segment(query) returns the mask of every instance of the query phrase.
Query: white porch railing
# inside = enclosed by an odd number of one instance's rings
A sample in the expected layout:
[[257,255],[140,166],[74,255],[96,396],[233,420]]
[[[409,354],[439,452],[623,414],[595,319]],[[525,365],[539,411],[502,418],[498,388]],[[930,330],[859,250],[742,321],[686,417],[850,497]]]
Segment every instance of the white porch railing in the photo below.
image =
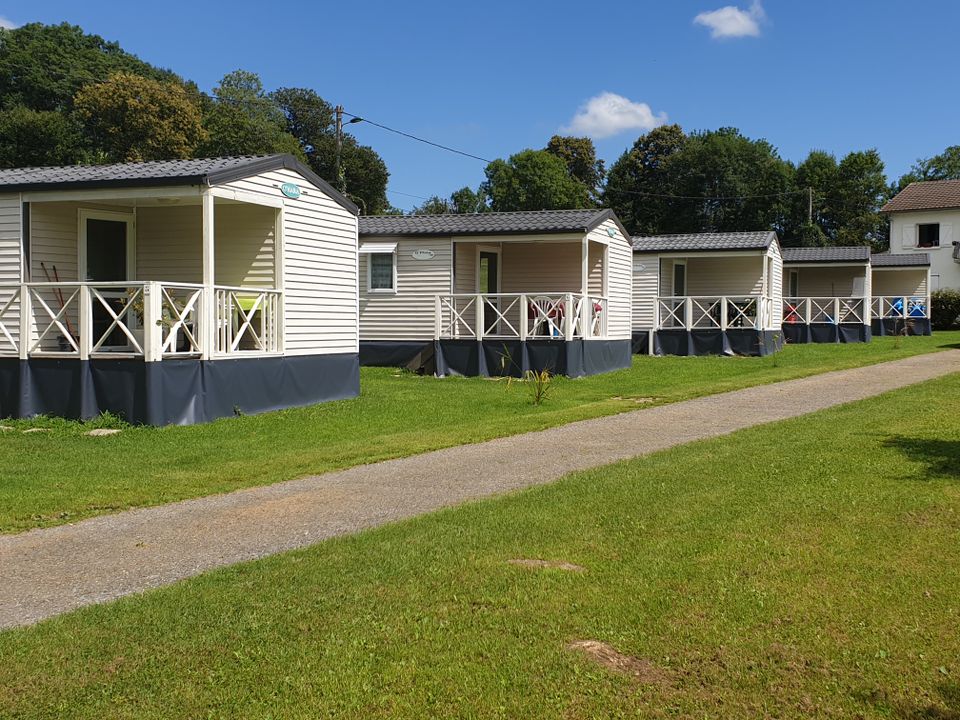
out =
[[783,302],[783,323],[788,324],[801,324],[822,323],[835,324],[846,323],[863,324],[867,322],[867,308],[866,299],[861,297],[784,297]]
[[608,300],[605,296],[570,293],[556,293],[520,294],[499,293],[495,294],[444,294],[435,296],[435,338],[440,339],[542,339],[547,338],[566,339],[605,338],[607,333]]
[[744,328],[765,329],[769,323],[772,312],[772,299],[766,296],[752,295],[750,296],[683,296],[661,297],[657,298],[657,327],[661,329],[714,329],[725,330],[733,328]]
[[907,318],[929,318],[930,299],[925,296],[916,296],[902,295],[900,296],[873,296],[872,301],[872,312],[875,317],[900,319]]
[[0,356],[25,358],[36,357],[110,358],[131,357],[150,361],[176,357],[204,357],[258,353],[276,353],[282,351],[282,296],[279,290],[216,286],[211,293],[203,285],[154,281],[125,282],[68,282],[0,284]]

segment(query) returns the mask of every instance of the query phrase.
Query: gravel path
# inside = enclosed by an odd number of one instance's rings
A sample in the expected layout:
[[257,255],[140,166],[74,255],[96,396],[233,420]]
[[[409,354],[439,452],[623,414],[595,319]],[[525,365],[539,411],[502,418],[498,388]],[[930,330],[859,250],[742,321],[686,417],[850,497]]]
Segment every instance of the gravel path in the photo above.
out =
[[73,524],[0,537],[0,628],[29,624],[80,607],[175,582],[217,567],[257,558],[474,499],[553,481],[567,474],[756,425],[806,414],[933,378],[960,371],[960,350],[953,350],[752,388],[561,426],[545,430],[215,496],[99,517]]

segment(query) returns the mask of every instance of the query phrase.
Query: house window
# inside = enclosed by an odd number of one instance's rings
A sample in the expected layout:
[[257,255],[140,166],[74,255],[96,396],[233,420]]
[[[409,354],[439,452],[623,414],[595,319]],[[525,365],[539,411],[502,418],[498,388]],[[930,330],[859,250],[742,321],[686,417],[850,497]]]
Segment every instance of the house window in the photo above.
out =
[[395,291],[395,253],[372,253],[368,255],[369,269],[369,291]]
[[918,240],[917,247],[930,248],[939,247],[940,243],[940,227],[939,223],[918,224]]

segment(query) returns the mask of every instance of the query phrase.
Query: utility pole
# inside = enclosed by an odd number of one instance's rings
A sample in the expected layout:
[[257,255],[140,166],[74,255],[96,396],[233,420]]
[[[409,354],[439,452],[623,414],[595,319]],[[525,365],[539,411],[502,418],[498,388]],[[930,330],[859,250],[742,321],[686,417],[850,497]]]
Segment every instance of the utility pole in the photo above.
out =
[[813,208],[813,194],[812,187],[807,187],[808,197],[808,224],[812,224]]
[[342,105],[337,105],[335,109],[336,143],[336,177],[337,189],[342,193],[346,192],[345,174],[343,170],[342,161],[343,131],[343,119],[344,109]]

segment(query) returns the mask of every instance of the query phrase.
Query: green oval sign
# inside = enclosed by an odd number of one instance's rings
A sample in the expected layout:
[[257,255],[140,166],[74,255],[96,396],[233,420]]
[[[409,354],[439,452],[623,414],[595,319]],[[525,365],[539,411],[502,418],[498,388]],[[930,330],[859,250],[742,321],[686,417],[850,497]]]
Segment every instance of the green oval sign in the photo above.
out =
[[301,190],[297,184],[288,182],[281,185],[280,188],[282,194],[291,199],[298,199],[301,195]]

